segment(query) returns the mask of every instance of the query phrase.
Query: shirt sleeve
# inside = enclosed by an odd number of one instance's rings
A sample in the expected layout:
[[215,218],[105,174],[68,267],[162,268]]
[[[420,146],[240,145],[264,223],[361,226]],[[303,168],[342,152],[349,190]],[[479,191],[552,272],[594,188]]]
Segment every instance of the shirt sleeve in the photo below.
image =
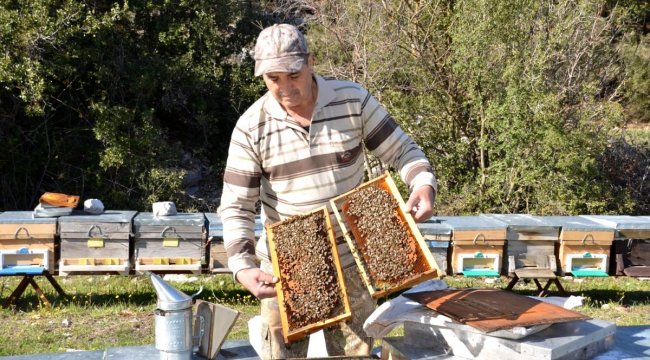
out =
[[241,270],[258,266],[255,254],[255,239],[254,235],[255,215],[255,204],[259,198],[260,190],[261,168],[259,158],[253,145],[252,132],[247,128],[246,121],[239,120],[233,132],[230,143],[226,167],[224,172],[223,187],[220,208],[220,214],[223,225],[223,234],[224,245],[228,258],[228,266],[234,276]]
[[408,185],[410,192],[422,186],[431,186],[437,193],[437,183],[432,166],[419,146],[404,132],[381,104],[366,90],[362,88],[361,93],[362,98],[361,109],[366,147],[383,162],[398,170],[402,179]]

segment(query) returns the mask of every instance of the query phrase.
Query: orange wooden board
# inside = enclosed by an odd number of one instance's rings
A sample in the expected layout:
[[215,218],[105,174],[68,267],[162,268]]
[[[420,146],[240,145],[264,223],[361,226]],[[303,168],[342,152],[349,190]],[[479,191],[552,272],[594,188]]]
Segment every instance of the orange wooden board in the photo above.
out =
[[462,290],[442,290],[426,292],[403,294],[407,297],[441,314],[449,317],[459,322],[489,333],[494,331],[508,329],[520,326],[530,326],[590,319],[583,314],[508,291],[496,289],[464,289]]

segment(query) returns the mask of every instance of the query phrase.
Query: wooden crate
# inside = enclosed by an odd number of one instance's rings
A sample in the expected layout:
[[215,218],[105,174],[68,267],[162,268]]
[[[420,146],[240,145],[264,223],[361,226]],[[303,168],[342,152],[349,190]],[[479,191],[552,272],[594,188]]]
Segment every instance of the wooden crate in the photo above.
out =
[[[330,202],[352,255],[358,267],[361,276],[369,292],[373,298],[379,298],[412,286],[429,279],[438,277],[442,274],[435,260],[410,213],[404,211],[405,204],[394,182],[387,172],[377,178],[361,185],[351,191],[334,198]],[[372,233],[373,239],[366,236],[357,224],[367,215],[356,215],[351,212],[351,201],[365,191],[376,191],[384,192],[397,203],[394,209],[380,197],[370,196],[362,201],[367,202],[368,214],[368,218],[373,217],[373,211],[385,211],[386,213],[379,222],[389,222],[377,227]],[[409,261],[412,266],[408,273],[403,273],[400,277],[394,276],[395,280],[378,275],[369,264],[375,263],[375,267],[379,269],[384,266],[395,262],[397,257],[409,255]],[[400,236],[404,236],[406,244],[399,245],[397,238],[388,239],[381,246],[387,246],[383,250],[377,248],[376,244],[384,238],[386,226],[401,228]],[[379,260],[388,258],[392,260],[385,261]],[[405,260],[398,263],[407,263]]]
[[[223,226],[219,214],[215,213],[205,213],[205,215],[208,225],[207,241],[209,245],[209,270],[213,273],[221,273],[230,272],[227,262],[228,258],[224,247],[223,236]],[[257,241],[260,237],[263,230],[263,226],[259,215],[255,215],[254,235]]]
[[483,214],[483,216],[489,217],[507,224],[505,255],[504,268],[502,272],[511,276],[514,274],[515,270],[526,269],[548,269],[555,273],[557,271],[556,246],[559,242],[559,235],[560,227],[559,225],[547,220],[549,218],[520,214]]
[[501,273],[507,232],[507,225],[499,221],[481,216],[444,216],[438,218],[444,223],[452,227],[452,270],[454,274],[462,274],[466,276],[497,276]]
[[134,251],[135,273],[143,273],[148,271],[155,272],[185,272],[200,273],[206,258],[206,221],[203,213],[179,213],[175,215],[155,217],[152,212],[141,212],[134,219]]
[[115,272],[125,275],[129,273],[131,268],[131,252],[130,241],[132,229],[132,220],[137,212],[133,211],[108,210],[101,214],[95,215],[81,213],[60,217],[59,222],[60,245],[59,274],[63,276],[78,272],[95,273],[110,273]]
[[[351,312],[347,292],[332,225],[327,208],[323,207],[302,216],[295,216],[267,227],[267,236],[274,274],[279,280],[276,286],[284,339],[287,344],[304,338],[309,334],[351,318]],[[299,306],[304,300],[323,313],[311,314],[312,320],[305,311],[312,311],[313,307]]]
[[615,235],[614,229],[607,226],[580,216],[575,217],[565,217],[561,224],[559,255],[561,265],[561,269],[564,274],[571,274],[574,276],[607,276],[609,271],[609,260],[612,245]]
[[27,265],[27,260],[30,265],[43,267],[51,273],[55,273],[55,240],[57,228],[57,218],[33,218],[31,211],[9,211],[0,214],[0,250],[5,251],[7,255],[8,262],[4,264],[10,264],[9,257],[16,259],[18,262],[18,255],[14,256],[8,254],[16,254],[17,250],[23,253],[41,253],[45,250],[47,253],[42,256],[28,257],[20,255],[20,264]]

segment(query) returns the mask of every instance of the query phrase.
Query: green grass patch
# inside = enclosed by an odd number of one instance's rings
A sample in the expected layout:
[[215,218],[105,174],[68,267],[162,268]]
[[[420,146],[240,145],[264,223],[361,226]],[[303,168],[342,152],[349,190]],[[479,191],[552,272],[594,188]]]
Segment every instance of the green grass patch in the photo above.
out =
[[[69,298],[56,300],[52,308],[44,307],[30,286],[14,308],[0,310],[0,355],[14,355],[40,353],[63,352],[67,350],[100,350],[116,346],[143,345],[154,343],[154,310],[156,306],[156,294],[148,276],[96,276],[74,275],[67,277],[56,277]],[[560,280],[569,295],[584,296],[584,305],[576,310],[592,317],[613,322],[620,326],[631,325],[650,325],[650,281],[626,277],[586,278],[576,279],[568,277]],[[189,295],[196,293],[203,287],[197,298],[221,304],[242,312],[228,339],[248,339],[247,323],[249,319],[259,313],[259,301],[234,281],[230,275],[187,275],[196,280],[189,282],[170,282],[173,286]],[[453,276],[444,279],[451,288],[506,288],[508,281],[505,277],[488,279]],[[4,301],[18,284],[20,277],[1,277],[0,282],[0,300]],[[537,291],[534,284],[520,281],[515,288],[516,292],[525,295],[535,295]],[[56,298],[56,292],[45,279],[35,278],[50,300]],[[550,296],[558,296],[555,288],[551,287]]]

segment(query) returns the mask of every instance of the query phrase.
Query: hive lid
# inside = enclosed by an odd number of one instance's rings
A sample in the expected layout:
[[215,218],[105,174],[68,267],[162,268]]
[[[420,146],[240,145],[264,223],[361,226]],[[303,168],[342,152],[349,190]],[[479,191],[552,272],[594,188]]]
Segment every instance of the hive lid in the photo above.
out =
[[72,215],[59,217],[59,223],[66,223],[121,223],[130,222],[138,211],[122,210],[107,210],[101,214],[97,214],[79,213],[76,212]]
[[645,216],[613,215],[582,215],[580,216],[616,230],[618,237],[635,238],[645,238],[650,237],[650,222],[649,217]]
[[437,217],[432,217],[426,221],[418,224],[417,225],[420,231],[423,236],[427,237],[427,235],[438,236],[443,236],[448,239],[452,233],[452,227],[447,224],[442,220]]
[[454,231],[473,230],[504,230],[508,227],[506,224],[497,220],[483,216],[441,216],[436,218],[442,222],[440,223],[450,226]]
[[56,224],[58,218],[33,218],[33,211],[7,211],[9,212],[0,213],[0,224],[30,223],[31,224]]
[[579,216],[547,216],[543,218],[548,222],[556,224],[564,231],[614,231],[611,227],[598,222],[593,221],[585,217]]
[[559,225],[553,223],[548,221],[543,217],[535,216],[524,214],[481,214],[480,216],[497,220],[507,224],[508,229],[516,231],[523,231],[521,232],[530,231],[530,232],[537,231],[542,231],[552,229],[556,229],[559,233]]
[[[220,217],[218,213],[205,213],[205,216],[208,222],[208,237],[223,237],[223,224]],[[254,231],[256,239],[260,237],[264,228],[261,221],[260,215],[256,215],[255,220]]]
[[170,310],[181,310],[186,309],[192,306],[192,298],[186,294],[173,287],[162,279],[159,275],[151,273],[151,279],[157,295],[157,308],[163,310],[169,311]]
[[176,225],[205,226],[205,215],[202,213],[179,213],[169,216],[160,216],[156,217],[152,212],[140,212],[133,220],[136,225],[162,225],[160,226]]

